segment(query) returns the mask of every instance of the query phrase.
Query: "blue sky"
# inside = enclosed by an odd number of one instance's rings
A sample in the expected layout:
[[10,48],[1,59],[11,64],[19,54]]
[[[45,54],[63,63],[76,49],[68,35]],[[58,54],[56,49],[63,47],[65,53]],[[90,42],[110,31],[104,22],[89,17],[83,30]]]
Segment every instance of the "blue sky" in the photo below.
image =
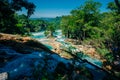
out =
[[[77,8],[87,0],[29,0],[29,1],[34,3],[36,6],[36,8],[34,13],[31,17],[35,18],[38,17],[36,18],[43,17],[54,17],[59,16],[66,15],[70,14],[70,11]],[[101,11],[103,12],[106,11],[106,7],[109,1],[110,2],[115,0],[95,0],[93,1],[97,1],[101,3],[102,3]]]

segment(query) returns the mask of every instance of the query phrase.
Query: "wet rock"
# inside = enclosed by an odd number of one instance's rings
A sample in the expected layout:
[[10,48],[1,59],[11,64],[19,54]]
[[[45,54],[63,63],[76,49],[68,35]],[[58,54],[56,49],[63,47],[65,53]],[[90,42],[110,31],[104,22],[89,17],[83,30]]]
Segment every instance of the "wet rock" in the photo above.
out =
[[[3,47],[5,48],[0,48],[0,59],[2,63],[0,65],[0,73],[5,72],[7,72],[9,75],[9,79],[11,80],[15,80],[15,79],[19,80],[23,79],[27,77],[27,78],[37,80],[34,78],[36,77],[31,75],[37,75],[39,76],[39,75],[43,76],[44,74],[43,72],[49,73],[53,73],[56,68],[56,67],[58,64],[58,63],[62,61],[65,65],[65,62],[70,62],[64,59],[60,58],[60,56],[56,54],[52,54],[44,51],[38,52],[33,52],[30,54],[22,54],[15,51],[8,47]],[[7,60],[6,64],[2,64],[4,63],[6,63],[2,61]],[[40,78],[42,77],[40,77],[38,77]]]
[[2,73],[0,73],[0,80],[7,80],[8,78],[8,73],[4,72]]
[[[96,73],[102,74],[104,73],[99,70],[91,68],[90,66],[86,66],[86,63],[78,62],[80,64],[76,64],[77,62],[77,60],[71,59],[67,59],[63,58],[56,54],[55,54],[47,48],[40,43],[37,42],[37,41],[26,39],[23,38],[10,35],[10,37],[7,33],[7,35],[2,34],[2,35],[0,33],[0,53],[1,63],[3,64],[0,64],[0,73],[7,72],[8,74],[8,79],[11,80],[44,80],[42,79],[54,80],[59,78],[60,80],[64,78],[66,80],[73,80],[77,79],[79,80],[79,76],[81,76],[80,79],[90,79],[93,74],[95,78],[96,74],[95,76]],[[101,80],[105,75],[98,75]],[[86,69],[86,70],[83,69],[83,71],[81,70],[84,65]],[[97,77],[96,79],[93,80],[97,80]],[[93,67],[92,64],[91,66]],[[83,72],[85,71],[85,73]],[[91,76],[91,72],[92,74]],[[78,69],[79,68],[81,69]]]
[[0,35],[0,44],[5,45],[3,46],[8,46],[21,53],[26,54],[32,53],[34,51],[38,51],[45,50],[49,52],[52,52],[42,44],[36,40],[32,39],[28,37],[22,37],[18,35],[5,34],[1,33],[0,32],[1,37]]

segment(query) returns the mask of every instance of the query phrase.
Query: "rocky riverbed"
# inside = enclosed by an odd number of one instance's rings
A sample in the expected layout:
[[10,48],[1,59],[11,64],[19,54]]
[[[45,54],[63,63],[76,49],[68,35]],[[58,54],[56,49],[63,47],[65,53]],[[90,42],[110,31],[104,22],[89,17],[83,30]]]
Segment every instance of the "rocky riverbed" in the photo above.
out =
[[[98,80],[98,78],[101,80],[109,78],[106,76],[111,75],[102,69],[95,66],[91,64],[85,60],[77,59],[73,58],[69,59],[64,58],[55,53],[38,41],[35,40],[28,37],[22,37],[18,35],[13,35],[0,33],[0,79],[18,80],[59,80],[79,80],[83,79],[84,80]],[[55,45],[54,47],[56,48],[56,45],[54,44]],[[54,40],[53,41],[54,43]]]

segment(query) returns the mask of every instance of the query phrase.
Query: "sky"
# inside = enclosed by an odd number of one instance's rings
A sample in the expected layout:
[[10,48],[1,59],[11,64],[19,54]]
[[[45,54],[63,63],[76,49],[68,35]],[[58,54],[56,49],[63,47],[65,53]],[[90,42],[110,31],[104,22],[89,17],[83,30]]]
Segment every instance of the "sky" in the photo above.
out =
[[[34,14],[30,17],[34,18],[47,17],[55,17],[65,15],[69,15],[71,10],[78,8],[80,5],[85,4],[83,3],[87,0],[28,0],[28,1],[33,3],[37,6],[36,7]],[[100,8],[102,12],[103,12],[107,11],[106,7],[107,7],[108,2],[115,1],[113,0],[93,0],[101,3],[102,3],[102,7]],[[25,13],[25,9],[24,11],[23,9],[24,12],[19,12],[21,13]]]

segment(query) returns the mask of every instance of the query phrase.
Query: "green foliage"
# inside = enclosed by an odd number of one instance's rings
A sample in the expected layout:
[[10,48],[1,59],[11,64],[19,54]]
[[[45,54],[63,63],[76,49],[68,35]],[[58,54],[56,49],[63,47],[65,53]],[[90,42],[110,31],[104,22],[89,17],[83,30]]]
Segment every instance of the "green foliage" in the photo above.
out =
[[55,30],[60,29],[60,25],[61,17],[58,17],[54,18],[45,18],[45,20],[47,23],[46,28],[43,30],[47,30],[45,31],[45,35],[51,37],[49,36],[53,36],[53,32],[54,34]]
[[28,26],[28,21],[29,23],[28,18],[29,18],[31,14],[33,14],[35,7],[35,5],[34,4],[29,2],[25,0],[10,0],[12,1],[6,0],[0,0],[0,32],[10,33],[15,34],[24,34],[28,32],[29,30],[22,27],[23,23],[22,22],[17,20],[17,15],[15,14],[17,10],[18,11],[22,10],[23,7],[27,9],[27,16],[23,16],[23,14],[21,18],[23,19],[23,17],[25,21],[22,20],[22,21],[27,23]]
[[49,31],[45,31],[44,35],[45,33],[45,36],[49,36],[50,32]]
[[[91,45],[96,48],[97,52],[104,58],[106,58],[108,62],[114,62],[112,61],[119,58],[115,56],[120,56],[120,13],[119,8],[115,3],[111,2],[108,5],[108,9],[112,10],[111,11],[100,13],[99,6],[100,8],[101,4],[92,0],[87,0],[84,4],[77,9],[71,11],[71,15],[65,16],[62,17],[61,23],[60,25],[63,32],[67,38],[70,38],[79,40],[80,43],[86,44],[86,43]],[[111,63],[108,64],[111,65]]]
[[99,46],[96,50],[98,51],[96,52],[99,52],[101,56],[104,56],[109,53],[108,48],[107,50],[104,46],[104,48],[99,48]]
[[67,16],[64,16],[62,17],[61,26],[63,30],[63,33],[67,36],[65,37],[78,39],[81,40],[85,40],[83,39],[94,37],[92,36],[98,32],[99,31],[100,33],[96,36],[100,36],[101,31],[97,29],[97,25],[98,26],[100,22],[100,18],[98,17],[100,17],[99,8],[101,4],[97,2],[94,2],[93,0],[90,0],[86,1],[84,5],[79,7],[78,9],[74,10],[71,11],[71,15]]
[[61,17],[55,17],[57,18],[52,18],[54,19],[48,22],[52,23],[55,28],[55,30],[60,29],[60,25]]
[[55,23],[49,23],[46,29],[46,33],[45,34],[47,33],[47,35],[50,34],[50,36],[53,36],[54,31],[55,33],[56,27],[54,24]]
[[30,26],[29,29],[30,27],[30,32],[36,32],[45,30],[48,24],[47,22],[39,19],[33,20],[31,19],[29,22]]
[[114,2],[110,2],[110,4],[109,2],[107,8],[110,9],[110,10],[115,12],[120,13],[120,9],[118,7]]

